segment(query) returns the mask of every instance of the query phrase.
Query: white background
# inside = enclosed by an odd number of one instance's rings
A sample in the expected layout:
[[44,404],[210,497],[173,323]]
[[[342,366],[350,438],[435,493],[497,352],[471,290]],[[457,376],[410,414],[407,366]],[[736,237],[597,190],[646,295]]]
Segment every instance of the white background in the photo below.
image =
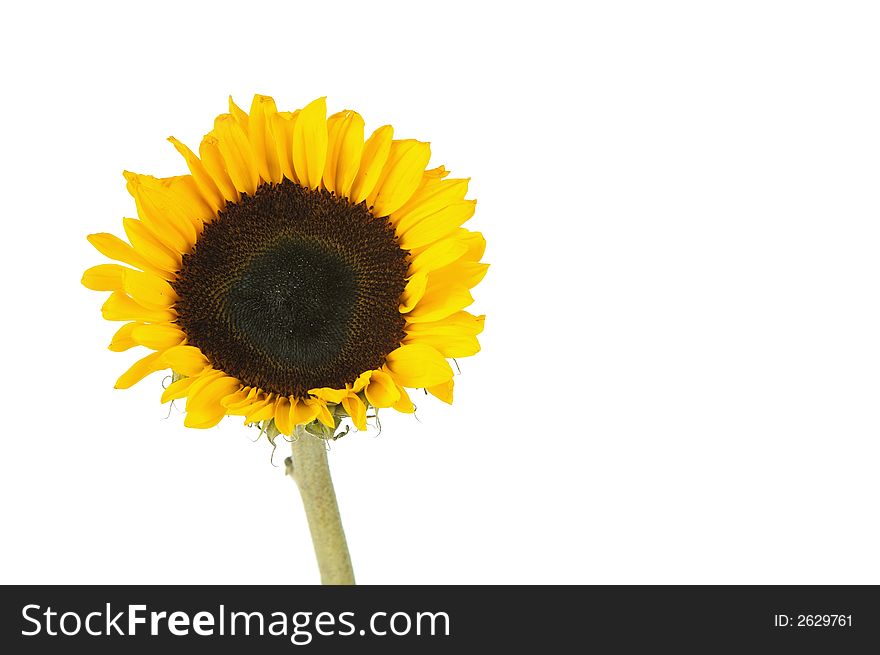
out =
[[486,233],[491,268],[472,309],[488,315],[481,354],[461,362],[454,407],[419,397],[419,420],[386,412],[382,434],[353,434],[332,446],[331,463],[359,582],[369,583],[880,583],[878,504],[880,497],[880,351],[878,185],[880,178],[879,20],[873,3],[806,2],[408,3],[8,3],[1,21],[2,126],[3,433],[0,580],[5,583],[312,583],[318,579],[300,500],[269,445],[232,418],[211,432],[184,429],[181,412],[159,405],[161,373],[124,392],[112,384],[136,356],[105,350],[115,326],[99,318],[104,296],[80,287],[81,270],[104,260],[84,240],[88,232],[121,231],[121,218],[135,212],[121,176],[123,168],[163,176],[186,172],[166,137],[172,134],[194,147],[232,93],[245,108],[254,92],[270,94],[287,110],[326,94],[331,111],[355,107],[373,128],[390,121],[399,136],[432,141],[434,160],[467,177],[480,206],[470,226]]

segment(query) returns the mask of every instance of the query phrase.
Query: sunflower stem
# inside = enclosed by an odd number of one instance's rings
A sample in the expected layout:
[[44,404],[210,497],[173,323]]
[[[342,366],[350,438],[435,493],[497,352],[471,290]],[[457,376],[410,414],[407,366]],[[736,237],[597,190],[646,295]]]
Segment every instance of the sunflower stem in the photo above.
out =
[[287,470],[298,486],[305,510],[312,538],[322,583],[326,585],[355,585],[352,566],[328,464],[325,440],[308,433],[303,426],[297,426],[293,436],[292,446],[293,456],[287,460]]

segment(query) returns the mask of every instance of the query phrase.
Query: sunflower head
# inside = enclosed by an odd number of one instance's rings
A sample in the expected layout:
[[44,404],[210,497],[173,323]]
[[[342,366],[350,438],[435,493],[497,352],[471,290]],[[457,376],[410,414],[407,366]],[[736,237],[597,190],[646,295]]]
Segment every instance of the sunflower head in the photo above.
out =
[[249,114],[230,101],[229,113],[218,116],[196,153],[173,137],[169,139],[185,161],[190,173],[165,179],[125,172],[126,185],[135,202],[138,217],[122,219],[127,241],[105,232],[88,236],[96,250],[121,264],[100,264],[85,271],[82,284],[91,289],[112,292],[102,308],[104,319],[123,322],[108,347],[117,352],[141,345],[152,350],[119,377],[116,388],[128,388],[152,372],[171,369],[173,382],[162,393],[162,402],[186,398],[186,426],[209,429],[228,414],[265,427],[270,435],[291,434],[298,425],[323,438],[332,438],[347,416],[358,429],[365,429],[368,412],[388,407],[407,413],[415,411],[406,388],[420,388],[451,404],[454,375],[447,359],[475,355],[484,319],[464,310],[473,300],[470,290],[483,278],[488,265],[480,262],[486,244],[481,234],[461,227],[474,213],[476,201],[466,199],[468,179],[450,179],[444,167],[429,169],[430,145],[413,139],[396,140],[391,126],[382,126],[364,140],[364,120],[350,109],[327,117],[323,97],[294,112],[278,112],[272,97],[255,95]]

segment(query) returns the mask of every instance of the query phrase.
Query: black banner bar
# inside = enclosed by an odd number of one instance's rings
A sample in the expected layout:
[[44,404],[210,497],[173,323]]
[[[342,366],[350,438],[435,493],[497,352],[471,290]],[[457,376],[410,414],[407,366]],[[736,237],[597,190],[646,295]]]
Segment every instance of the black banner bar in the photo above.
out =
[[117,653],[136,646],[172,653],[219,646],[221,641],[250,652],[353,652],[366,646],[388,653],[447,653],[459,648],[490,645],[493,652],[507,647],[517,652],[585,652],[599,646],[621,652],[642,652],[646,643],[674,652],[716,652],[719,647],[747,649],[751,652],[866,652],[860,648],[880,646],[880,600],[875,586],[643,586],[347,587],[219,586],[181,587],[151,586],[21,586],[2,589],[2,644],[4,652],[66,652],[73,647],[91,653]]

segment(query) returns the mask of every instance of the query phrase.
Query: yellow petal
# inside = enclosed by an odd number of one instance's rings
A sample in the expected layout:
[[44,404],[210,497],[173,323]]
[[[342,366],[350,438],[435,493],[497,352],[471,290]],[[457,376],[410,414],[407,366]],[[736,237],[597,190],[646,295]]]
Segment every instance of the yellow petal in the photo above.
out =
[[274,417],[275,405],[275,397],[270,393],[262,402],[251,407],[245,417],[245,424],[256,423],[268,420]]
[[447,358],[455,358],[472,356],[480,352],[480,345],[476,336],[459,334],[449,335],[426,332],[407,333],[402,344],[419,344],[431,346]]
[[420,183],[431,153],[429,144],[411,139],[392,141],[388,158],[374,189],[367,198],[367,204],[373,208],[373,213],[377,216],[387,216],[400,208],[410,199]]
[[469,289],[480,282],[488,269],[488,264],[465,261],[458,261],[450,265],[432,272],[428,276],[428,281],[425,293],[414,309],[407,314],[407,321],[411,323],[439,321],[463,309],[474,301]]
[[161,399],[162,404],[166,403],[170,401],[177,400],[186,397],[189,389],[198,378],[196,377],[184,377],[170,384],[163,392]]
[[476,336],[482,332],[485,321],[485,315],[476,316],[466,311],[459,311],[439,321],[408,324],[405,329],[409,333],[429,333],[453,335],[463,335]]
[[463,200],[454,202],[424,218],[405,232],[398,231],[401,247],[407,250],[411,250],[428,245],[451,234],[474,215],[476,204],[476,200]]
[[215,214],[225,206],[226,200],[202,161],[185,145],[172,136],[167,139],[172,143],[178,152],[183,156],[190,171],[195,184],[208,207]]
[[225,397],[221,400],[221,404],[227,409],[227,413],[230,414],[229,407],[243,401],[251,390],[251,387],[242,387],[241,389]]
[[189,387],[187,395],[186,409],[188,410],[194,398],[198,396],[205,387],[216,380],[227,376],[221,371],[215,370],[208,368],[201,373],[193,376],[193,384]]
[[389,124],[376,129],[364,145],[360,164],[349,194],[349,198],[353,204],[357,204],[366,199],[373,190],[387,160],[392,143],[393,129]]
[[174,273],[169,270],[164,270],[153,265],[144,257],[135,251],[130,245],[114,235],[107,233],[88,234],[87,239],[100,253],[111,259],[122,262],[143,270],[153,272],[167,279],[174,279]]
[[453,392],[454,382],[452,378],[444,383],[425,388],[428,392],[444,402],[451,405],[453,402]]
[[126,188],[135,200],[139,217],[161,243],[176,253],[185,253],[190,251],[197,238],[196,228],[175,198],[169,194],[166,183],[152,176],[140,175],[125,170],[123,174],[127,181]]
[[222,114],[215,119],[214,132],[218,140],[218,147],[225,163],[226,170],[233,184],[239,192],[253,195],[260,181],[256,161],[247,136],[239,122],[229,114]]
[[290,399],[282,396],[277,399],[274,414],[275,427],[284,435],[290,436],[293,430],[290,418]]
[[153,268],[165,271],[178,271],[181,266],[181,255],[164,245],[147,225],[141,221],[131,218],[123,218],[123,225],[125,232],[137,253],[153,265]]
[[324,401],[316,398],[308,398],[304,400],[304,404],[309,408],[313,408],[316,414],[316,419],[326,426],[332,429],[336,426],[334,418]]
[[271,117],[271,122],[279,164],[282,176],[294,182],[298,182],[293,163],[293,131],[300,111],[292,112],[279,112]]
[[399,385],[397,385],[397,389],[400,394],[399,400],[392,405],[394,410],[404,413],[412,413],[415,411],[415,407],[405,389],[404,389]]
[[129,388],[151,373],[166,368],[160,359],[160,353],[152,353],[134,363],[116,382],[115,388],[120,389],[125,389]]
[[202,195],[192,175],[182,175],[159,179],[164,188],[166,200],[184,217],[192,224],[196,231],[197,236],[201,234],[205,222],[209,222],[215,217],[216,213]]
[[158,309],[166,309],[172,307],[179,298],[177,294],[168,282],[150,273],[129,269],[124,272],[124,290],[135,300],[146,307]]
[[185,340],[185,335],[179,328],[171,324],[153,323],[151,324],[138,324],[133,330],[131,335],[135,342],[139,344],[155,350],[164,350],[181,344]]
[[328,134],[326,116],[326,98],[322,97],[313,101],[301,110],[294,126],[293,135],[293,161],[295,173],[303,187],[314,189],[320,186],[327,156]]
[[182,345],[170,348],[164,352],[163,359],[167,366],[178,373],[187,376],[192,376],[199,375],[209,366],[209,362],[198,348],[193,346]]
[[218,138],[213,133],[204,137],[200,145],[199,152],[202,163],[222,195],[225,201],[236,202],[240,199],[240,195],[229,175],[224,158],[220,150]]
[[243,389],[236,394],[224,399],[223,403],[229,414],[234,414],[247,413],[247,409],[251,406],[264,399],[259,389],[252,387]]
[[405,387],[431,387],[445,382],[452,377],[453,373],[451,368],[445,358],[435,349],[429,346],[417,344],[409,344],[400,347],[390,353],[386,358],[386,367],[398,384]]
[[114,291],[102,307],[102,315],[106,320],[119,321],[161,322],[174,320],[177,315],[173,310],[167,309],[149,308],[142,305],[121,291]]
[[392,407],[400,398],[400,393],[392,377],[387,373],[381,370],[370,371],[370,376],[369,381],[364,389],[364,393],[367,400],[372,406],[379,408]]
[[140,344],[132,338],[133,329],[139,324],[136,322],[130,322],[122,325],[116,332],[112,338],[108,349],[114,352],[122,352]]
[[409,269],[409,275],[414,275],[421,272],[425,273],[442,268],[454,262],[464,256],[468,249],[466,245],[454,239],[443,239],[432,244],[418,254],[412,257]]
[[260,176],[264,181],[277,183],[281,181],[281,171],[273,129],[273,116],[278,113],[274,99],[268,96],[256,94],[253,99],[250,112],[248,133],[251,146]]
[[342,400],[342,405],[351,418],[353,423],[357,429],[362,431],[367,429],[366,418],[366,407],[362,400],[356,395],[352,393]]
[[432,283],[436,289],[441,286],[450,287],[462,287],[470,289],[477,285],[484,277],[490,265],[486,263],[481,263],[466,261],[458,261],[450,265],[429,274],[429,284],[426,296],[432,292]]
[[293,426],[311,423],[319,414],[319,406],[315,403],[311,403],[298,398],[291,401],[290,414],[290,421]]
[[389,219],[395,226],[399,233],[403,233],[430,215],[452,204],[463,200],[468,190],[469,179],[442,179],[431,176],[426,172],[420,186],[409,200],[399,209],[390,215]]
[[237,379],[231,377],[223,376],[211,381],[197,391],[191,386],[186,406],[186,414],[184,426],[203,429],[215,426],[226,414],[225,409],[221,403],[222,398],[236,391],[241,385]]
[[345,397],[349,394],[349,389],[317,388],[309,390],[309,394],[325,401],[338,404]]
[[453,236],[459,242],[463,244],[468,248],[463,258],[471,261],[478,262],[485,253],[486,243],[482,233],[468,230],[464,228],[459,228]]
[[85,271],[82,278],[82,284],[91,290],[102,291],[115,291],[123,288],[123,278],[125,270],[131,270],[116,264],[101,264],[90,268]]
[[235,103],[231,95],[228,98],[229,114],[233,116],[243,131],[247,134],[249,131],[249,126],[250,122],[248,114]]
[[328,134],[327,158],[323,178],[325,188],[341,197],[347,197],[350,192],[352,183],[360,165],[364,144],[364,122],[362,117],[354,111],[348,110],[333,115],[327,120]]
[[399,309],[399,313],[407,313],[414,309],[423,296],[426,290],[427,280],[427,273],[417,273],[408,280],[401,298]]
[[407,321],[411,323],[439,321],[463,309],[473,303],[473,297],[468,289],[463,286],[445,286],[433,285],[429,276],[428,286],[424,295],[414,309],[406,315]]

